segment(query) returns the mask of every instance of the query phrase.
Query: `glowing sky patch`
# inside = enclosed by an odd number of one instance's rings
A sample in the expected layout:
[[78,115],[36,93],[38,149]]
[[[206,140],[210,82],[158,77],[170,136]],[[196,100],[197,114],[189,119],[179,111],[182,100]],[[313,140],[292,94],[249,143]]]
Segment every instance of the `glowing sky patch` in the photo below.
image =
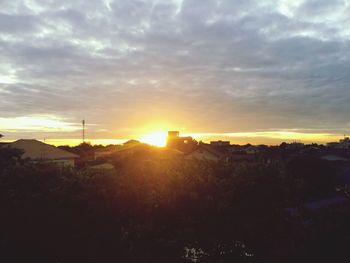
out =
[[66,122],[58,117],[52,116],[22,116],[24,117],[4,118],[0,118],[0,130],[7,131],[28,131],[49,132],[70,132],[75,131],[81,129],[77,124]]
[[[231,142],[231,144],[238,144],[242,145],[250,143],[257,144],[278,145],[283,142],[288,142],[317,143],[324,144],[328,142],[337,141],[344,137],[340,135],[317,133],[288,132],[282,131],[267,131],[265,132],[251,132],[229,133],[199,133],[179,134],[182,136],[191,136],[198,141],[202,141],[208,143],[211,141],[220,140],[226,140]],[[149,133],[139,137],[132,137],[124,139],[102,139],[86,138],[86,142],[93,144],[99,145],[122,144],[131,139],[137,139],[141,142],[155,146],[162,147],[166,145],[167,132],[159,132]],[[58,139],[50,138],[46,139],[40,138],[36,138],[47,143],[58,146],[61,145],[66,145],[75,146],[81,144],[83,139]],[[3,140],[7,142],[12,140]]]
[[3,75],[1,76],[0,77],[0,84],[8,84],[15,83],[16,81],[15,77],[12,75],[7,75],[9,76]]
[[165,132],[154,132],[156,133],[147,134],[141,137],[140,140],[142,142],[152,145],[160,147],[162,147],[166,146],[167,133]]
[[199,141],[203,141],[208,142],[212,140],[227,140],[232,143],[243,144],[251,142],[257,142],[261,144],[267,143],[268,144],[278,144],[282,142],[292,142],[315,143],[325,143],[339,140],[343,136],[339,134],[337,135],[329,133],[307,133],[303,132],[283,131],[262,131],[258,132],[248,132],[226,133],[200,133],[186,134],[184,135],[192,136]]

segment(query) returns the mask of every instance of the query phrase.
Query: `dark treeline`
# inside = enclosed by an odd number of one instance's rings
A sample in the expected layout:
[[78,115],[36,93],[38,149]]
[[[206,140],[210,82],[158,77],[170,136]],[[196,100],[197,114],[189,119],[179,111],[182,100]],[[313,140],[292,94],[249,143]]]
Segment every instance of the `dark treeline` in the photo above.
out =
[[[297,157],[269,163],[242,164],[238,163],[228,165],[177,158],[168,159],[155,152],[139,152],[122,159],[115,158],[115,171],[93,171],[86,169],[77,171],[60,169],[47,164],[17,163],[12,157],[21,153],[4,151],[0,153],[0,194],[1,216],[0,256],[2,262],[59,262],[63,263],[78,262],[223,262],[349,262],[348,248],[350,243],[350,208],[347,200],[314,209],[304,207],[315,200],[327,200],[335,195],[336,183],[336,168],[326,162],[311,158]],[[343,196],[342,191],[338,191],[339,198]]]

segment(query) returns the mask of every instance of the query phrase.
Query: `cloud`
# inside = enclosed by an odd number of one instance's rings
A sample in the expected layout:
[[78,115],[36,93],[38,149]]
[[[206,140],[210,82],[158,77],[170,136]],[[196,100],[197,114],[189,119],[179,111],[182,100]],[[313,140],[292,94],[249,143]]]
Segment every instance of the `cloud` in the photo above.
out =
[[350,32],[347,27],[349,4],[345,1],[286,1],[254,1],[204,0],[200,5],[195,0],[171,1],[133,0],[97,1],[52,1],[34,0],[26,1],[6,0],[0,2],[0,107],[1,117],[16,118],[31,115],[43,115],[48,114],[62,118],[71,123],[77,123],[83,118],[97,125],[90,130],[90,136],[109,138],[123,138],[147,123],[167,120],[182,129],[193,132],[251,132],[271,129],[313,129],[318,132],[350,129],[348,119],[350,92],[349,88],[350,46]]
[[306,16],[310,15],[315,16],[331,15],[331,14],[340,10],[347,6],[347,2],[343,0],[336,0],[332,1],[322,0],[312,0],[310,1],[306,1],[298,7],[298,12]]
[[29,31],[31,32],[36,30],[38,26],[37,20],[35,16],[29,15],[16,15],[0,14],[0,32],[10,34],[21,34],[25,33]]
[[81,128],[76,124],[68,123],[61,119],[55,116],[47,116],[29,116],[10,118],[0,118],[0,129],[6,131],[37,131],[56,132],[60,131],[66,132],[70,132],[75,131]]

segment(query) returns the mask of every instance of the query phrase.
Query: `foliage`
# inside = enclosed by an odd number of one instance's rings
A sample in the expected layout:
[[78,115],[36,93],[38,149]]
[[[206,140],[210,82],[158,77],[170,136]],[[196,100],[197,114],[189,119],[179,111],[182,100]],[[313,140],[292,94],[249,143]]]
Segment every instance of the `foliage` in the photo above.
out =
[[96,150],[104,148],[104,146],[100,145],[92,145],[89,143],[85,143],[85,142],[73,147],[67,145],[61,146],[59,146],[59,148],[78,155],[79,157],[76,161],[76,165],[80,168],[82,168],[86,166],[87,162],[94,160],[94,154]]
[[18,149],[5,147],[1,148],[0,146],[0,171],[5,168],[11,166],[13,166],[19,159],[23,153],[24,152]]
[[[286,209],[292,205],[298,205],[320,196],[327,196],[332,186],[324,187],[333,181],[327,177],[334,172],[331,167],[325,168],[322,163],[317,169],[315,163],[296,159],[284,162],[269,164],[264,163],[223,165],[210,162],[185,160],[181,157],[166,159],[158,151],[146,150],[115,160],[115,170],[106,172],[85,170],[76,171],[60,169],[49,165],[24,163],[20,165],[10,165],[3,169],[0,175],[0,203],[2,210],[0,221],[0,251],[3,262],[195,262],[286,262],[289,257],[295,262],[315,259],[322,260],[322,255],[327,255],[327,259],[336,258],[334,252],[345,257],[344,251],[350,231],[346,223],[350,218],[350,208],[345,206],[306,215],[305,219],[312,223],[307,225],[304,221],[290,220]],[[326,178],[316,185],[316,176],[320,174]],[[340,263],[342,258],[337,258]]]

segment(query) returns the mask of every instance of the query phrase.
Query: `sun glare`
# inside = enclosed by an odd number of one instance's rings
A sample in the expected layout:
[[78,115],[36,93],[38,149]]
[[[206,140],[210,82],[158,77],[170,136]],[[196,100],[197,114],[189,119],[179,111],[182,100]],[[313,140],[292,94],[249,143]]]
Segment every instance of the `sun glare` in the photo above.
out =
[[155,146],[161,147],[165,147],[166,145],[167,133],[165,132],[156,132],[148,134],[147,134],[141,137],[140,140],[141,142],[149,144]]

